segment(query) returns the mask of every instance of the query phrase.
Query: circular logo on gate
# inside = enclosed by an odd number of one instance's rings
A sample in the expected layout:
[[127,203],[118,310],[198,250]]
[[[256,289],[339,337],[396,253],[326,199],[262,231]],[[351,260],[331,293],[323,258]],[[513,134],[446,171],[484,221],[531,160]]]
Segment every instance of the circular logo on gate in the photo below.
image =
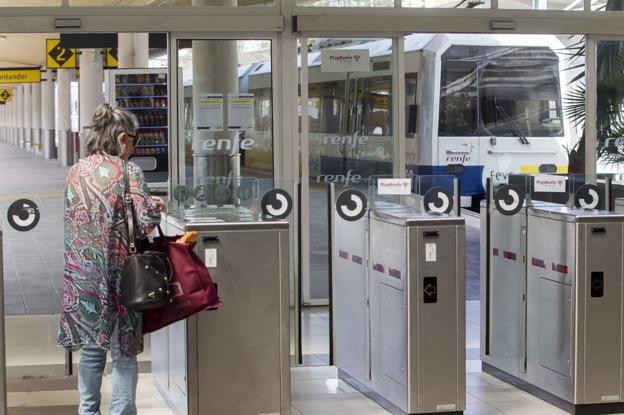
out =
[[261,208],[263,213],[274,218],[281,219],[287,218],[292,209],[292,200],[289,194],[285,191],[281,189],[272,189],[264,195],[261,201]]
[[367,208],[367,199],[363,193],[354,189],[349,189],[342,192],[336,200],[336,209],[341,218],[347,221],[357,221],[365,215]]
[[509,216],[515,215],[522,209],[525,196],[524,192],[516,186],[512,185],[503,185],[495,192],[494,199],[495,205],[498,211],[504,215]]
[[248,200],[252,198],[253,194],[253,190],[251,186],[244,185],[240,185],[237,190],[237,195],[240,200]]
[[30,231],[36,227],[40,219],[40,213],[38,207],[33,201],[26,199],[19,199],[10,205],[8,210],[7,217],[8,222],[15,230],[23,232]]
[[173,196],[176,201],[180,203],[181,202],[185,202],[189,196],[187,192],[187,189],[185,185],[180,185],[176,187],[175,187],[173,191]]
[[204,185],[200,185],[196,187],[194,191],[195,199],[201,202],[204,202],[208,200],[208,187]]
[[426,192],[424,198],[424,206],[425,210],[429,213],[438,214],[447,214],[451,212],[453,208],[453,199],[451,193],[443,187],[433,187]]
[[216,200],[218,204],[224,204],[230,201],[232,193],[232,192],[229,186],[223,185],[219,185],[215,188],[214,193],[214,195]]
[[586,209],[590,210],[598,208],[600,202],[599,189],[597,186],[590,184],[585,184],[580,187],[575,193],[575,206],[579,208]]

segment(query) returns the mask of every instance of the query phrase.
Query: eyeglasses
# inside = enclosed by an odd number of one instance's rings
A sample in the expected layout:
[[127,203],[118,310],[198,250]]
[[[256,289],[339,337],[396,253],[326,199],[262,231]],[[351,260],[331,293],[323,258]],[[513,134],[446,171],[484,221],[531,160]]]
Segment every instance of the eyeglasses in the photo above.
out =
[[134,134],[126,133],[133,141],[133,146],[135,147],[139,145],[141,141],[141,137],[137,135]]

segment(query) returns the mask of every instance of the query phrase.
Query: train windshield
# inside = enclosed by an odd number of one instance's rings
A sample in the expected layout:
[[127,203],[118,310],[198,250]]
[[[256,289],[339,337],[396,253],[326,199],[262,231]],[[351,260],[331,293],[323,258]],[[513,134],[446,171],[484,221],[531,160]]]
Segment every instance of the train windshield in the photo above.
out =
[[548,137],[563,136],[563,126],[559,77],[559,59],[551,49],[544,47],[466,46],[455,46],[449,47],[442,58],[439,136],[473,136],[480,135],[495,136]]

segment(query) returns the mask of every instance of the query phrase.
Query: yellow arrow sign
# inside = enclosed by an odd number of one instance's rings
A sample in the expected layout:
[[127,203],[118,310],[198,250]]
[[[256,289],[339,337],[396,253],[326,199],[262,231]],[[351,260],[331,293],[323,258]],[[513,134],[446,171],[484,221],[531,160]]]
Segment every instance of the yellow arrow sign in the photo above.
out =
[[48,69],[55,68],[76,68],[76,50],[72,48],[62,48],[60,44],[60,39],[46,39],[46,49],[47,53],[46,58],[46,66]]
[[437,291],[436,287],[432,284],[428,284],[424,289],[425,294],[426,294],[430,297],[435,295]]
[[40,68],[0,68],[0,84],[5,83],[34,83],[41,82],[41,75]]
[[117,68],[118,66],[118,55],[117,48],[107,48],[106,51],[106,67],[109,68]]
[[4,102],[3,103],[12,101],[12,98],[13,94],[11,89],[0,89],[0,102]]

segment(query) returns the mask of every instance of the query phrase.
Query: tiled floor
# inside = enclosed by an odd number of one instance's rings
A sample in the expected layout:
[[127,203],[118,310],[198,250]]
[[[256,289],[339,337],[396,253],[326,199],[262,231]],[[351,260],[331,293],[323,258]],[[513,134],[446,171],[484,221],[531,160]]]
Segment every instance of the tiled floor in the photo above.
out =
[[[25,387],[19,382],[34,382],[38,377],[61,376],[63,372],[64,354],[53,344],[58,316],[8,316],[7,320],[7,362],[10,381],[8,399],[10,407],[21,410],[15,414],[31,415],[43,413],[43,407],[48,415],[73,414],[78,400],[74,382],[59,380],[54,388],[36,387]],[[479,356],[479,301],[468,301],[467,306],[467,404],[466,415],[549,415],[566,413],[481,371]],[[292,368],[292,415],[374,415],[391,414],[364,396],[343,381],[337,378],[337,368],[328,366],[296,367]],[[328,312],[325,307],[305,309],[303,344],[305,349],[315,353],[308,355],[308,360],[326,361],[328,348],[325,334],[328,322]],[[140,377],[137,403],[140,415],[173,415],[154,387],[150,373],[142,373]],[[107,375],[104,384],[104,400],[106,405],[110,395],[110,379]],[[140,359],[145,362],[150,358],[146,352]],[[23,412],[30,408],[34,412]],[[103,414],[108,414],[105,406]]]

